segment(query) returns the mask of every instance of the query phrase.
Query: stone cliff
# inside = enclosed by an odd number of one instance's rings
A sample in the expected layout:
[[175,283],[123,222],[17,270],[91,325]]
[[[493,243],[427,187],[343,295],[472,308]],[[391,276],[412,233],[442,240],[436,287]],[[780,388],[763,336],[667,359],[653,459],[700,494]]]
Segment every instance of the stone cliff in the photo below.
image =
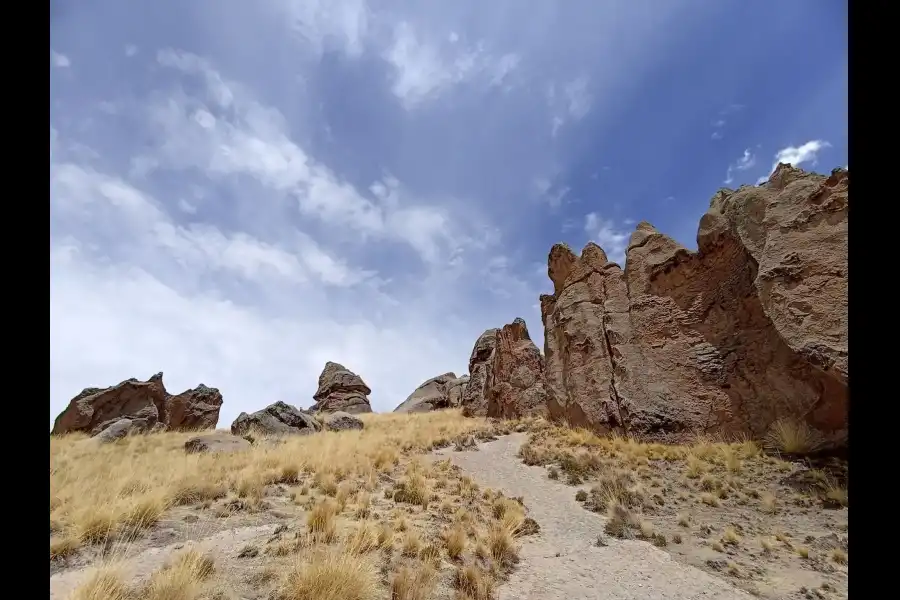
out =
[[759,437],[779,417],[801,418],[839,443],[845,439],[848,407],[847,326],[848,171],[836,170],[827,177],[780,164],[764,185],[717,192],[699,225],[697,252],[691,252],[646,223],[639,224],[628,245],[625,270],[608,260],[602,248],[590,242],[578,257],[565,244],[556,244],[549,253],[548,274],[554,285],[554,293],[540,296],[545,332],[544,370],[550,416],[581,426],[674,440],[695,432],[741,433]]

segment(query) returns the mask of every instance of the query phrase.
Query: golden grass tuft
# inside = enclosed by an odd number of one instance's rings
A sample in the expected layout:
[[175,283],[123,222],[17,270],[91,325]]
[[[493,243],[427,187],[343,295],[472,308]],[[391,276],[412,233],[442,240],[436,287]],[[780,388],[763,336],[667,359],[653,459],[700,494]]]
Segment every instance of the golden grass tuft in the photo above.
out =
[[194,550],[190,550],[179,555],[170,564],[154,573],[145,587],[140,593],[140,600],[198,600],[203,594],[205,590],[205,585],[215,569],[212,559]]
[[426,562],[418,562],[411,565],[403,565],[392,576],[390,581],[391,593],[391,600],[429,600],[437,582],[437,572],[433,566]]
[[452,559],[456,559],[460,558],[466,548],[468,541],[468,535],[465,529],[461,524],[457,523],[444,533],[444,541],[448,556]]
[[459,567],[454,573],[453,584],[463,598],[467,600],[492,600],[494,593],[494,580],[491,574],[487,571],[475,565],[472,564]]
[[115,566],[102,566],[85,581],[70,594],[69,600],[131,600],[133,592],[124,582]]
[[282,580],[278,583],[274,596],[279,600],[369,600],[378,596],[380,585],[380,577],[375,563],[369,557],[355,553],[345,548],[333,548],[314,552],[307,556],[298,558],[283,576]]
[[765,438],[766,445],[770,449],[784,454],[795,455],[809,454],[820,448],[823,441],[821,433],[809,426],[806,422],[794,419],[783,418],[776,421],[772,424]]

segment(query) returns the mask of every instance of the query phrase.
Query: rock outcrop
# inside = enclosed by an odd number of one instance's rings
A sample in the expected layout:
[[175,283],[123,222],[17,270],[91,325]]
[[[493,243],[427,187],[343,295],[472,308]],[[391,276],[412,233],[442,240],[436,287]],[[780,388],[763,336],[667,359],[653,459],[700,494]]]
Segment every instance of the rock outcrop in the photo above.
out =
[[496,348],[491,359],[491,383],[487,395],[487,416],[501,418],[515,418],[532,415],[542,415],[547,413],[549,397],[545,389],[544,362],[542,355],[529,336],[525,321],[517,317],[512,324],[505,325],[498,331]]
[[513,322],[499,329],[488,330],[478,338],[470,358],[470,378],[463,398],[464,414],[503,418],[515,418],[523,416],[547,414],[549,397],[544,382],[544,362],[540,352],[530,338],[525,321],[517,317]]
[[455,373],[449,372],[423,382],[407,399],[396,408],[394,412],[424,412],[459,406],[469,379],[468,375],[458,378]]
[[313,416],[289,404],[279,401],[251,414],[241,412],[230,427],[233,435],[242,436],[251,432],[272,435],[299,434],[304,435],[320,431],[323,427]]
[[222,396],[218,389],[209,387],[201,383],[198,387],[168,398],[165,405],[166,411],[163,419],[169,430],[195,430],[215,428],[223,400]]
[[577,257],[566,245],[556,244],[549,253],[548,271],[555,293],[540,297],[545,333],[545,371],[550,415],[576,425],[673,440],[697,432],[740,433],[760,437],[778,417],[802,419],[840,443],[846,435],[848,402],[847,327],[848,171],[836,170],[827,177],[780,164],[765,185],[718,191],[700,222],[697,252],[691,252],[645,223],[639,224],[628,245],[624,271],[592,242]]
[[144,382],[133,378],[107,388],[87,388],[72,399],[67,407],[55,420],[52,434],[61,434],[73,432],[85,432],[95,436],[121,419],[128,419],[131,423],[117,427],[117,431],[140,432],[161,429],[186,431],[212,428],[216,425],[223,400],[220,391],[201,384],[196,388],[174,396],[167,393],[163,382],[163,373],[157,373]]
[[487,412],[487,392],[491,382],[490,363],[496,347],[499,329],[491,328],[482,333],[476,341],[469,359],[469,380],[464,391],[461,402],[464,414],[471,416],[485,416]]
[[315,404],[309,408],[310,412],[332,412],[343,411],[351,414],[372,412],[368,397],[372,390],[367,386],[361,377],[340,364],[328,361],[318,379],[318,388],[314,396]]

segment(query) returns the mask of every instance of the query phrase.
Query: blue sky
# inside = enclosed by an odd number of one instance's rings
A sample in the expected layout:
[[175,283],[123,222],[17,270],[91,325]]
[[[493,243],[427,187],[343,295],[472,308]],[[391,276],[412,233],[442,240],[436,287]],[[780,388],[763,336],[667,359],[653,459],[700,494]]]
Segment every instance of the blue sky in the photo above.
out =
[[392,410],[423,380],[449,370],[464,374],[473,342],[483,330],[524,317],[539,348],[543,339],[537,295],[553,290],[545,271],[549,246],[562,240],[579,249],[593,239],[620,261],[635,223],[644,219],[693,249],[698,222],[716,189],[757,182],[780,159],[823,172],[847,164],[847,76],[846,3],[834,1],[644,0],[417,1],[409,0],[134,0],[95,0],[50,8],[51,420],[83,386],[104,386],[163,370],[171,392],[203,383],[219,387],[226,398],[219,425],[280,399],[306,408],[326,359],[342,362],[370,383],[375,410]]

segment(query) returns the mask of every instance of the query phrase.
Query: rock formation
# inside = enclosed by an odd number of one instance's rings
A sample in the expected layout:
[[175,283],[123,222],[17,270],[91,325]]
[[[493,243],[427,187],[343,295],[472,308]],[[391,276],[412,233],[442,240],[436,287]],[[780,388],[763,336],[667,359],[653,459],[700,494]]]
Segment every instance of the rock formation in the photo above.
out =
[[372,391],[359,376],[340,364],[328,361],[318,379],[318,388],[314,396],[315,404],[309,408],[310,412],[332,412],[341,411],[353,414],[373,412],[367,397]]
[[[162,379],[163,373],[157,373],[145,382],[132,378],[108,388],[87,388],[72,399],[67,407],[55,420],[52,434],[62,434],[72,432],[84,432],[96,435],[120,419],[127,419],[131,421],[127,428],[129,432],[148,431],[152,429],[189,430],[215,428],[223,400],[220,391],[201,384],[196,388],[174,396],[167,393]],[[116,430],[125,431],[124,424]]]
[[550,416],[599,430],[615,429],[662,439],[675,439],[700,431],[763,435],[774,420],[785,417],[803,419],[839,443],[846,433],[848,401],[847,326],[848,171],[836,169],[828,178],[780,164],[765,185],[718,191],[700,222],[697,253],[687,250],[646,223],[639,224],[628,245],[625,270],[610,262],[601,247],[589,243],[578,258],[566,245],[556,244],[549,253],[548,271],[555,293],[540,297],[545,331],[545,366]]
[[470,358],[470,378],[462,401],[465,414],[502,418],[509,418],[546,413],[549,399],[544,382],[544,361],[538,349],[531,340],[524,319],[518,318],[500,329],[488,329],[477,340]]
[[454,373],[449,372],[430,379],[424,382],[402,403],[393,412],[423,412],[459,406],[469,378],[465,376],[458,378]]
[[492,357],[490,383],[487,392],[487,416],[501,418],[515,418],[532,415],[542,415],[547,413],[549,397],[545,388],[544,361],[541,353],[530,338],[525,321],[517,317],[511,324],[504,325],[497,335],[496,347]]
[[289,434],[308,434],[320,431],[323,427],[313,416],[291,405],[279,401],[251,414],[241,412],[231,426],[232,434],[241,436],[253,431],[264,434],[278,435]]
[[476,341],[469,359],[469,380],[462,397],[462,403],[464,414],[472,416],[485,416],[487,412],[487,391],[490,384],[490,364],[496,345],[499,329],[494,328],[484,331]]

